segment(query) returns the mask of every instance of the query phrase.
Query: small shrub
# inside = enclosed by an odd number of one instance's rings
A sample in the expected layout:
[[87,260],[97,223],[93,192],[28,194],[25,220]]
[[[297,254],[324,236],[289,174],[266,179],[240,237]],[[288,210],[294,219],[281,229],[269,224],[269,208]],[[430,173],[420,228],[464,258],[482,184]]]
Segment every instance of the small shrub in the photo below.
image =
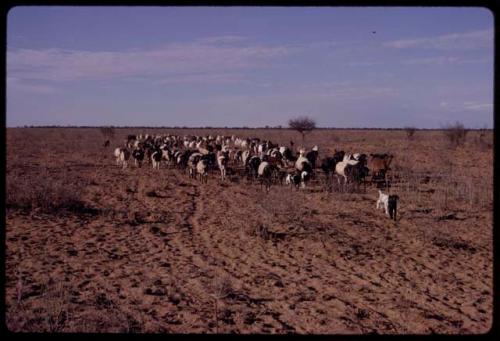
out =
[[100,131],[102,135],[106,138],[110,139],[114,138],[115,132],[115,131],[114,127],[100,127]]
[[365,309],[358,309],[356,313],[356,315],[359,320],[363,320],[369,317],[369,311],[368,311]]
[[468,131],[463,124],[457,121],[456,123],[447,125],[442,129],[444,129],[444,133],[446,137],[454,148],[462,145],[464,144],[466,140],[466,136]]
[[485,126],[484,128],[478,130],[477,134],[475,137],[474,142],[477,148],[478,147],[481,151],[485,151],[488,150],[492,148],[492,143],[487,142],[488,138],[487,136],[488,130]]
[[213,284],[213,291],[211,295],[214,299],[214,313],[215,317],[216,333],[220,332],[219,331],[218,326],[218,301],[227,297],[233,292],[232,284],[229,278],[225,277],[218,277]]
[[213,285],[213,292],[212,296],[217,299],[222,299],[228,296],[234,291],[233,286],[231,281],[228,277],[224,276],[215,279]]
[[82,200],[83,190],[73,182],[63,179],[54,179],[47,175],[42,175],[36,178],[35,181],[18,176],[9,174],[7,180],[6,207],[9,208],[28,210],[38,210],[44,213],[54,214],[60,211],[84,212],[87,209]]
[[406,127],[404,128],[407,136],[407,139],[412,140],[416,131],[416,128],[412,127]]

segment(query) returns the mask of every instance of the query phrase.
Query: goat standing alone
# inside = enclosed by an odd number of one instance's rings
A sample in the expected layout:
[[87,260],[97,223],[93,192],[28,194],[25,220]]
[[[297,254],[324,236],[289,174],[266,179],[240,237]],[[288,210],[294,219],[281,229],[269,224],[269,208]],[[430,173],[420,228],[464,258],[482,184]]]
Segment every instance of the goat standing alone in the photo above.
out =
[[399,196],[398,195],[394,195],[384,194],[380,189],[379,192],[379,197],[376,203],[376,208],[378,209],[381,207],[383,207],[385,211],[385,214],[395,221],[396,221],[397,211],[397,202],[399,198]]

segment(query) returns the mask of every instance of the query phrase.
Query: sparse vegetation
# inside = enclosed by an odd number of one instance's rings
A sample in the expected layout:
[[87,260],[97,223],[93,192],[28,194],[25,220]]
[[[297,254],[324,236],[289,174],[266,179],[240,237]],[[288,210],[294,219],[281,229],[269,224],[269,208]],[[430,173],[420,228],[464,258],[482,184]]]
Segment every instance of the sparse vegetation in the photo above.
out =
[[489,134],[490,130],[485,127],[483,127],[477,131],[474,140],[475,144],[481,151],[485,151],[492,148],[493,144],[492,145],[492,141],[490,142]]
[[7,180],[6,207],[15,209],[32,210],[37,210],[44,213],[57,214],[65,210],[75,212],[83,212],[86,208],[82,200],[83,190],[70,179],[54,179],[46,172],[42,171],[37,179],[27,179],[18,174],[9,174]]
[[416,130],[416,128],[414,127],[405,127],[404,129],[406,133],[407,137],[407,139],[412,140],[414,137]]
[[215,319],[216,333],[219,334],[219,308],[218,310],[219,305],[219,301],[229,296],[233,291],[232,285],[230,280],[226,277],[217,277],[215,280],[211,296],[214,298],[214,311]]
[[468,131],[468,130],[462,123],[457,121],[453,124],[449,124],[445,126],[444,127],[444,134],[448,140],[450,142],[451,146],[456,147],[464,145]]
[[104,137],[108,139],[113,139],[115,135],[115,131],[114,127],[100,127],[100,131],[103,136]]
[[[395,155],[389,176],[391,185],[386,191],[400,195],[397,226],[391,223],[382,211],[375,211],[377,188],[369,185],[364,193],[321,192],[324,174],[319,171],[306,189],[275,185],[269,193],[260,192],[258,183],[210,181],[204,186],[177,169],[164,168],[154,173],[150,167],[122,169],[116,166],[111,149],[103,153],[99,128],[81,130],[74,129],[33,129],[7,129],[5,302],[7,328],[17,332],[54,332],[239,333],[367,333],[431,333],[430,328],[445,333],[480,333],[490,328],[493,297],[492,271],[493,154],[491,148],[482,149],[473,137],[492,143],[492,131],[470,131],[464,148],[450,151],[442,131],[418,130],[418,138],[407,144],[405,130],[317,130],[307,137],[306,149],[318,144],[320,157],[333,155],[334,149],[368,154],[388,152]],[[177,130],[167,128],[147,130],[151,134],[160,133],[253,136],[284,145],[299,135],[290,129],[197,129]],[[146,130],[117,129],[116,140]],[[87,205],[98,208],[99,215],[78,214]],[[240,168],[233,165],[235,179],[241,179]],[[453,304],[465,305],[467,310],[458,313]],[[64,287],[48,284],[48,275]],[[333,316],[332,306],[343,305]],[[375,299],[380,305],[364,304]],[[424,316],[422,309],[434,311]]]

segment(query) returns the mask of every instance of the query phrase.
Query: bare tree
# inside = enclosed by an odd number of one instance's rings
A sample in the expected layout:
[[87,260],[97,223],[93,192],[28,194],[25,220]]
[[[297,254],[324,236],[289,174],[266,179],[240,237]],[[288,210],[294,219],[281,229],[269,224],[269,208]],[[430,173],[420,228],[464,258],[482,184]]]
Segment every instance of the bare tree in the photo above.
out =
[[305,136],[306,133],[315,129],[316,127],[316,122],[312,119],[308,117],[304,116],[293,119],[290,119],[288,123],[290,128],[295,130],[302,134],[302,142],[304,142]]

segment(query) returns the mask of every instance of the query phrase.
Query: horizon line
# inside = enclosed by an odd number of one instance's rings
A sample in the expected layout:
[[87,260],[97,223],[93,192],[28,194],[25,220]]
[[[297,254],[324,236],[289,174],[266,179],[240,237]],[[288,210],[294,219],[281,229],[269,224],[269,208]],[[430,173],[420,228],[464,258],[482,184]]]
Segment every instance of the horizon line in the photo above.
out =
[[[251,130],[256,130],[260,129],[265,130],[296,130],[289,127],[270,126],[256,127],[239,126],[241,127],[215,126],[196,127],[180,126],[137,126],[133,125],[129,126],[101,125],[24,125],[22,126],[16,126],[6,127],[6,129],[52,128],[77,128],[82,129],[105,128],[127,129],[131,129],[135,128],[140,129],[233,129],[240,130],[244,129]],[[389,127],[385,128],[377,127],[317,127],[312,130],[387,130],[404,130],[408,129],[423,130],[444,130],[448,129],[452,126],[435,128],[419,128],[408,125],[410,126],[398,127]],[[468,130],[494,130],[494,128],[483,127],[481,128],[475,128],[463,127]]]

